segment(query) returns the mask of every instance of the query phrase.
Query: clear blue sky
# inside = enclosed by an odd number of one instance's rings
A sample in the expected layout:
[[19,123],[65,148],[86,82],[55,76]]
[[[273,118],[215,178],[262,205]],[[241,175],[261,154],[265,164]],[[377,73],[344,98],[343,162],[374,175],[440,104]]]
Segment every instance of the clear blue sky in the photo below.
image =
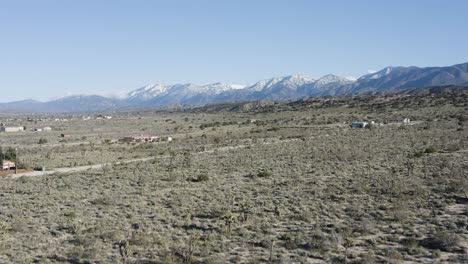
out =
[[329,73],[359,77],[371,69],[377,70],[387,66],[446,66],[468,61],[468,1],[460,0],[365,1],[261,0],[140,0],[81,0],[77,1],[67,0],[0,0],[0,102],[30,98],[43,100],[68,94],[95,93],[103,94],[136,89],[144,85],[157,82],[169,84],[191,82],[201,84],[220,81],[240,84],[251,83],[261,79],[298,73],[318,77]]

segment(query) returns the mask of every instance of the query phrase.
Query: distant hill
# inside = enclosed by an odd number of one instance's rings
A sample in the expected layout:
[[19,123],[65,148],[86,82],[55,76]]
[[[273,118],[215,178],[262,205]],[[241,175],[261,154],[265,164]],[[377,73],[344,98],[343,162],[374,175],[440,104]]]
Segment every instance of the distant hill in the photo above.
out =
[[45,102],[28,100],[6,103],[0,103],[0,111],[9,112],[80,112],[111,111],[181,105],[188,106],[194,106],[220,102],[295,100],[310,97],[341,96],[360,94],[386,94],[403,92],[408,94],[421,93],[434,93],[455,90],[464,90],[468,85],[468,63],[444,67],[387,67],[377,72],[365,75],[356,80],[351,80],[347,78],[329,74],[318,79],[300,75],[294,75],[263,80],[247,86],[231,84],[217,83],[204,85],[188,84],[177,84],[173,85],[153,84],[142,87],[131,92],[120,98],[111,98],[95,95],[75,95]]

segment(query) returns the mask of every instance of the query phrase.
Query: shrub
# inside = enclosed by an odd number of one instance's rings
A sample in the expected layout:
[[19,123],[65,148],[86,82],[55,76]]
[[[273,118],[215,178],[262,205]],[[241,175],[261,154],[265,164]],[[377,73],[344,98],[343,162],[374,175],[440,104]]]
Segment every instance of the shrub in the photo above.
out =
[[275,132],[281,130],[277,127],[270,127],[272,128],[268,128],[267,131],[271,131]]
[[272,174],[272,173],[263,169],[259,171],[258,170],[257,177],[262,178],[270,177]]
[[424,153],[428,153],[429,154],[438,152],[438,151],[435,147],[431,146],[430,146],[426,148],[424,152]]
[[445,251],[451,251],[453,247],[457,246],[458,244],[458,238],[455,234],[451,234],[447,232],[441,232],[424,239],[421,243],[421,245],[427,248],[432,249],[437,249]]
[[201,174],[197,176],[196,181],[197,182],[205,182],[209,181],[209,176],[205,174]]

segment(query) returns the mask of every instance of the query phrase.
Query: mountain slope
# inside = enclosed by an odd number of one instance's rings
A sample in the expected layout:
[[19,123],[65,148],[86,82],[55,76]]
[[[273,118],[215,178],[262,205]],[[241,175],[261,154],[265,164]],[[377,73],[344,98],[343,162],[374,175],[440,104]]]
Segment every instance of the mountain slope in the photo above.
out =
[[468,63],[444,67],[388,67],[374,73],[365,75],[354,81],[335,75],[327,75],[315,80],[307,76],[297,75],[267,79],[246,87],[237,85],[218,83],[203,85],[189,84],[177,84],[173,85],[153,84],[142,87],[131,92],[120,98],[110,98],[96,95],[78,96],[70,96],[46,102],[41,102],[29,100],[7,103],[0,103],[0,111],[9,112],[13,111],[26,112],[77,112],[110,111],[122,109],[134,109],[170,105],[199,105],[217,102],[251,101],[266,100],[293,100],[308,97],[338,96],[358,94],[378,94],[395,93],[412,89],[416,92],[449,91],[453,88],[414,90],[414,88],[446,86],[468,86]]
[[388,67],[378,72],[362,76],[354,83],[342,86],[336,90],[336,94],[342,95],[347,94],[351,94],[367,92],[377,92],[389,89],[396,89],[396,90],[409,88],[433,86],[448,85],[463,85],[468,83],[468,63],[464,63],[447,67],[432,67],[422,68],[411,66],[413,67]]
[[274,78],[260,81],[243,89],[233,91],[229,91],[221,93],[220,96],[216,97],[216,101],[224,101],[247,100],[284,100],[302,98],[304,95],[301,91],[301,87],[313,83],[315,79],[300,75],[293,75],[279,78]]
[[351,83],[354,82],[344,77],[343,77],[330,74],[324,76],[316,81],[312,84],[302,87],[305,96],[316,97],[334,95],[333,92],[335,89]]
[[21,100],[23,101],[19,101],[4,103],[0,103],[0,111],[3,112],[38,112],[47,111],[47,107],[45,103],[33,100]]
[[105,111],[113,111],[128,105],[125,101],[105,97],[96,95],[78,95],[76,96],[70,96],[62,98],[57,100],[51,101],[45,103],[47,111],[56,112],[82,112]]

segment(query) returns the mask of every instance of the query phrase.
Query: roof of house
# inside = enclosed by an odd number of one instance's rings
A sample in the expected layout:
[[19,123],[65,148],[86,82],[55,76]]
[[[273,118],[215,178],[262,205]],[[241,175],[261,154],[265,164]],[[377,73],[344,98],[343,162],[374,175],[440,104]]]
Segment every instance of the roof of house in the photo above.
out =
[[158,138],[158,136],[146,135],[131,135],[129,136],[124,137],[127,138],[132,138],[136,139],[149,138]]

